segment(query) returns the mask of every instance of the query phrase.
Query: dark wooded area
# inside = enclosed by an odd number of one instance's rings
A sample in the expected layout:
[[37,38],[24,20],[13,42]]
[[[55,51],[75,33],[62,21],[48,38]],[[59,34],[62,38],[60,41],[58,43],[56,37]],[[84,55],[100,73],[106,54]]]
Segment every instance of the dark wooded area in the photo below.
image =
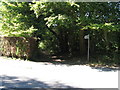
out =
[[1,22],[0,33],[2,36],[13,37],[34,37],[37,39],[38,47],[39,48],[41,52],[46,52],[50,55],[55,55],[69,57],[81,57],[79,58],[87,57],[87,46],[88,42],[84,38],[84,36],[89,34],[90,38],[90,60],[91,62],[104,63],[111,63],[120,64],[120,32],[119,27],[120,29],[119,19],[120,21],[119,15],[120,17],[119,10],[120,12],[119,2],[96,2],[92,3],[84,2],[34,2],[1,2],[1,6],[0,11],[2,15],[0,19]]

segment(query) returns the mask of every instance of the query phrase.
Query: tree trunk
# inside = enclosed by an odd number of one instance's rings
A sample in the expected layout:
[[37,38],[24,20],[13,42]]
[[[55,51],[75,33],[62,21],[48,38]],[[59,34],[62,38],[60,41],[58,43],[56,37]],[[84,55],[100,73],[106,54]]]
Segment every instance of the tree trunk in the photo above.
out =
[[106,50],[108,51],[109,47],[108,38],[107,39],[108,35],[106,34],[108,34],[107,30],[103,30],[105,43]]
[[86,54],[86,50],[84,37],[84,31],[82,30],[80,30],[80,35],[79,33],[80,37],[79,35],[80,41],[80,55],[82,56]]
[[70,55],[73,55],[73,49],[74,45],[73,47],[74,39],[73,41],[74,35],[72,34],[74,34],[72,30],[69,30],[68,33],[68,40],[69,52]]
[[60,31],[59,36],[59,40],[60,52],[64,54],[64,53],[68,53],[69,52],[68,41],[68,36],[66,32],[67,31],[61,30]]

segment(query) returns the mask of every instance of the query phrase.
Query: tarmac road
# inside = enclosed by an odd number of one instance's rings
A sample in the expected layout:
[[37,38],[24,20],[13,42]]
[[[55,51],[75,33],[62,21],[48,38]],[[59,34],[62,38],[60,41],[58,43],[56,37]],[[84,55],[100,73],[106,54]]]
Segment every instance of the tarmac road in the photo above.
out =
[[3,88],[118,88],[118,70],[107,68],[94,68],[84,65],[69,65],[71,66],[65,65],[56,65],[51,63],[45,62],[34,62],[19,60],[13,60],[9,58],[9,59],[2,57],[0,57],[0,87]]

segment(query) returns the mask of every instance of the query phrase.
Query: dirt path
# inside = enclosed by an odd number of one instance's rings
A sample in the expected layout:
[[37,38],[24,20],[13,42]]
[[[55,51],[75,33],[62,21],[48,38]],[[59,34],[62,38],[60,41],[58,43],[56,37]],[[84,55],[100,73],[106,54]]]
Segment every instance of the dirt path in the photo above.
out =
[[51,63],[45,62],[39,62],[39,63],[27,61],[19,60],[13,60],[1,57],[0,58],[0,85],[1,87],[10,88],[118,88],[118,70],[115,70],[107,68],[92,68],[88,66],[82,65],[69,65],[71,66],[65,65],[55,65]]

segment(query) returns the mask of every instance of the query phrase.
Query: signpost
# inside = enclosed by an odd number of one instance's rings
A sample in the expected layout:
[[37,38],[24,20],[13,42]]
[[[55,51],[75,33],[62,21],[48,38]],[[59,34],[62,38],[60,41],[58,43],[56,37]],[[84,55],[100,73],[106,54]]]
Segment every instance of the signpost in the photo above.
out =
[[87,55],[87,59],[89,62],[89,57],[90,45],[89,35],[90,34],[86,35],[85,34],[84,39],[87,39],[88,41],[88,50]]

